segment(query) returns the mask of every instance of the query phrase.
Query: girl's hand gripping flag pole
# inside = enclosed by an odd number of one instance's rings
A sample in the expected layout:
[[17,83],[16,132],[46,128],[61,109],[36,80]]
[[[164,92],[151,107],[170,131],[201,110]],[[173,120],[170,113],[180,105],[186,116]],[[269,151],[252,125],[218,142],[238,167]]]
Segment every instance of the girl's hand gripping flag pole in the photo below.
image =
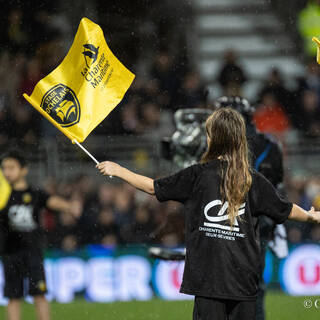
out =
[[60,65],[44,78],[37,83],[31,95],[23,94],[23,96],[31,105],[74,143],[78,145],[95,163],[99,163],[81,144],[95,127],[108,116],[111,111],[119,104],[135,77],[113,54],[106,43],[101,27],[84,17],[80,23],[79,27],[70,50]]

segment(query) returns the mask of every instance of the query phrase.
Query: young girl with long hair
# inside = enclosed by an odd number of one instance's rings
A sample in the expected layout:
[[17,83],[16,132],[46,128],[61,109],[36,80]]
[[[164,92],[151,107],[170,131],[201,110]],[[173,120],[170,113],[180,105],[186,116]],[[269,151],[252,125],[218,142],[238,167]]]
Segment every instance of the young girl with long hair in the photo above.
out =
[[258,221],[259,215],[266,215],[281,224],[287,219],[320,223],[320,213],[313,210],[307,211],[281,198],[270,182],[249,165],[245,123],[240,113],[230,108],[222,108],[214,111],[205,123],[208,147],[200,162],[167,177],[154,180],[135,173],[113,162],[107,161],[96,165],[102,174],[116,176],[126,181],[135,187],[156,197],[160,201],[174,200],[183,203],[186,223],[186,260],[180,292],[195,296],[193,320],[255,319],[255,305],[260,271]]

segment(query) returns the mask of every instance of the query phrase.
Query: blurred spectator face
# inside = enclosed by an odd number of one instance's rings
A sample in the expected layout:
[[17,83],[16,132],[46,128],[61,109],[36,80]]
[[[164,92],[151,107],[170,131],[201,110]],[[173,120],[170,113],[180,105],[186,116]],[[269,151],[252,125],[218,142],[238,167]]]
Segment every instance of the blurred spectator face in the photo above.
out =
[[38,78],[39,80],[41,70],[40,69],[40,63],[38,59],[36,58],[32,58],[34,59],[29,60],[27,64],[27,79],[30,80],[38,81]]
[[127,130],[134,131],[136,130],[139,125],[138,114],[138,109],[136,104],[135,103],[132,103],[128,104],[123,108],[121,112],[122,122],[123,127]]
[[144,86],[144,82],[142,81],[140,77],[136,77],[134,82],[132,83],[131,87],[131,91],[139,92]]
[[9,23],[11,24],[18,25],[22,23],[22,11],[18,9],[14,9],[9,15]]
[[146,207],[142,206],[140,206],[137,210],[135,216],[136,222],[140,224],[146,224],[149,220],[149,213]]
[[313,59],[309,61],[307,65],[306,70],[308,75],[317,75],[319,73],[318,70],[318,65],[315,60],[316,59]]
[[19,69],[23,68],[26,65],[27,61],[26,55],[21,52],[20,52],[16,54],[14,58],[13,65],[14,68]]
[[4,73],[6,73],[8,68],[9,65],[10,67],[10,55],[8,51],[5,51],[1,54],[0,59],[0,69],[1,79],[0,77],[1,84],[4,83],[5,83],[5,77]]
[[230,50],[225,51],[224,56],[224,60],[227,62],[225,63],[234,64],[236,59],[236,55],[234,51],[232,49],[228,49]]
[[44,189],[49,195],[53,195],[57,193],[57,184],[58,186],[56,179],[54,177],[50,177],[50,176],[46,178],[43,185]]
[[94,182],[92,177],[87,175],[82,175],[77,179],[76,183],[77,187],[79,190],[83,195],[87,195],[93,192],[94,186]]
[[112,234],[107,234],[109,235],[104,236],[101,242],[101,243],[103,246],[112,247],[116,246],[118,241],[117,242],[117,238],[116,235]]
[[303,94],[302,103],[303,103],[303,107],[306,111],[311,113],[311,112],[315,111],[318,107],[318,98],[316,93],[310,90],[305,90]]
[[22,107],[17,107],[15,111],[15,119],[18,124],[21,125],[28,123],[28,125],[31,121],[31,114],[29,110],[29,109]]
[[182,207],[182,205],[181,204],[174,201],[169,201],[167,202],[167,206],[166,210],[168,214],[174,214],[179,213],[179,211]]
[[311,230],[311,240],[315,242],[320,242],[320,226],[318,225],[314,225]]
[[68,235],[64,237],[61,244],[61,247],[63,251],[71,252],[75,250],[76,250],[77,246],[77,241],[76,236],[72,235]]
[[136,191],[137,189],[131,185],[127,183],[122,183],[121,185],[121,189],[122,187],[127,193],[130,198],[133,199],[136,193]]
[[65,181],[58,183],[58,185],[57,190],[59,195],[67,197],[71,196],[71,195],[74,190],[72,184]]
[[160,108],[155,104],[151,103],[147,103],[142,106],[142,112],[144,120],[144,121],[148,126],[155,127],[157,126],[160,120]]
[[34,16],[35,20],[41,23],[45,24],[49,23],[48,22],[51,18],[51,17],[48,12],[44,10],[40,10],[39,12],[38,10]]
[[263,101],[261,101],[264,106],[269,107],[267,106],[272,106],[278,103],[275,97],[272,93],[267,93],[263,95],[262,100]]
[[300,229],[296,227],[293,227],[289,229],[288,234],[288,241],[292,243],[300,243],[302,239],[302,233]]
[[99,223],[103,226],[109,226],[113,224],[114,222],[114,214],[111,208],[106,208],[102,210],[99,215],[98,218]]
[[190,72],[192,73],[188,73],[185,78],[183,84],[183,88],[187,91],[195,91],[200,85],[200,79],[198,73],[194,72]]
[[131,198],[129,192],[121,187],[117,187],[117,191],[115,194],[115,209],[120,212],[127,212],[131,207]]
[[271,84],[280,84],[282,81],[280,74],[280,72],[277,68],[273,68],[270,73],[268,78],[268,82]]
[[159,85],[157,80],[156,79],[152,79],[146,83],[145,86],[145,92],[150,96],[157,96],[155,95],[159,94]]
[[110,184],[105,184],[107,183],[100,185],[98,192],[98,197],[99,203],[103,206],[108,206],[113,204],[115,195],[115,191],[114,187]]
[[178,246],[178,236],[174,233],[170,233],[165,235],[162,237],[162,244],[166,247],[174,247]]
[[316,196],[320,195],[320,184],[318,179],[314,178],[312,179],[310,179],[306,185],[305,190],[305,192],[309,199],[313,200]]
[[159,53],[156,57],[155,63],[158,70],[161,71],[167,71],[170,69],[172,62],[172,60],[168,53],[169,52],[162,51],[164,52]]
[[1,163],[1,168],[5,177],[11,185],[15,183],[19,180],[24,178],[27,175],[28,171],[27,167],[21,167],[20,163],[15,159],[11,158],[4,158]]

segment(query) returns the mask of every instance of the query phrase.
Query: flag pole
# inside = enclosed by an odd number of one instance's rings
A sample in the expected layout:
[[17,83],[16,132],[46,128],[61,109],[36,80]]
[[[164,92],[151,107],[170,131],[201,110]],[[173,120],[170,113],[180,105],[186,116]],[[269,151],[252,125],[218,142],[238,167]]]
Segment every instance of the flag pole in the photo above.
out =
[[100,164],[99,163],[95,157],[85,148],[75,139],[73,139],[72,142],[82,149],[96,164]]
[[[72,142],[73,143],[75,144],[85,152],[96,164],[99,164],[98,160],[84,147],[75,139],[73,139]],[[112,178],[112,176],[108,176],[111,178]]]

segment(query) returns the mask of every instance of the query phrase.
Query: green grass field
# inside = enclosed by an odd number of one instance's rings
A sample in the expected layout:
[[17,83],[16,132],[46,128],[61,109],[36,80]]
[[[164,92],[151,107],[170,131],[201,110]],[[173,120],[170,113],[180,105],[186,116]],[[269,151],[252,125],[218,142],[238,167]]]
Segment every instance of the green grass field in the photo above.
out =
[[[169,302],[156,299],[148,302],[119,302],[107,304],[89,303],[84,300],[79,299],[74,302],[69,304],[65,304],[51,303],[51,310],[52,320],[99,320],[103,319],[112,320],[139,320],[164,319],[169,320],[188,319],[192,320],[192,315],[193,301],[179,301]],[[269,292],[266,298],[267,320],[320,320],[320,308],[316,309],[314,305],[309,309],[304,307],[304,300],[309,299],[315,301],[317,297],[291,297],[279,292]],[[23,320],[33,320],[35,317],[33,306],[25,303],[23,305]],[[4,307],[0,307],[0,319],[5,319],[5,311]]]

